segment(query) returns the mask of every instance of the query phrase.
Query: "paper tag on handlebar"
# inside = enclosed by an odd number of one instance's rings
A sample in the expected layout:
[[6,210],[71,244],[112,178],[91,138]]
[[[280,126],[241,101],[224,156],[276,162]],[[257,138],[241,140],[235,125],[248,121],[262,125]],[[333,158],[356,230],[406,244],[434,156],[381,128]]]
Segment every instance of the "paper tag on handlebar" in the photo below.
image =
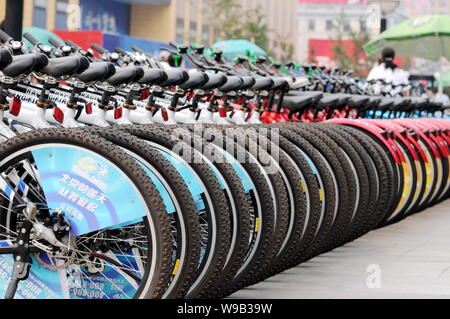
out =
[[9,113],[15,116],[17,116],[20,114],[21,106],[21,101],[19,98],[15,97],[13,97],[10,102],[10,106]]
[[114,112],[114,119],[116,119],[116,120],[121,118],[122,116],[122,108],[120,107],[121,108],[116,108]]
[[63,111],[59,108],[58,107],[54,107],[53,114],[53,118],[54,116],[55,120],[62,124],[64,121],[64,115]]

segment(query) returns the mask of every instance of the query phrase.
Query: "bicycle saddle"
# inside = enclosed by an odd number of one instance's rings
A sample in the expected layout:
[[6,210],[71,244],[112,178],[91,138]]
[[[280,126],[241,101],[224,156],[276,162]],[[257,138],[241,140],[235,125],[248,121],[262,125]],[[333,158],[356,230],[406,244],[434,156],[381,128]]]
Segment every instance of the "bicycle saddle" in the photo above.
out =
[[415,98],[412,100],[414,104],[414,108],[422,108],[428,105],[428,101],[426,99],[420,98]]
[[363,107],[367,105],[369,101],[369,97],[367,96],[356,95],[352,95],[351,97],[350,95],[349,105],[350,107],[359,108]]
[[107,83],[113,86],[118,86],[132,81],[139,75],[140,71],[143,73],[142,69],[138,67],[134,66],[127,66],[125,67],[116,67],[116,71],[115,74],[106,80]]
[[380,103],[379,105],[379,109],[382,110],[387,110],[393,105],[394,101],[392,99],[388,98],[382,98]]
[[295,92],[298,93],[302,93],[299,95],[311,96],[313,98],[313,102],[316,103],[320,101],[324,95],[323,92],[319,91],[306,91],[304,92]]
[[337,106],[342,107],[346,106],[349,102],[351,98],[351,96],[346,94],[336,94],[336,95],[338,99]]
[[177,69],[171,69],[165,71],[166,75],[167,75],[167,79],[161,83],[159,85],[163,87],[167,87],[179,85],[185,82],[189,79],[189,76],[187,72],[183,70]]
[[57,78],[66,75],[70,75],[76,73],[80,67],[84,68],[86,67],[85,62],[81,60],[86,58],[76,55],[71,56],[54,58],[49,59],[48,64],[42,71],[52,77]]
[[40,53],[33,53],[35,57],[35,65],[33,69],[33,71],[40,72],[46,67],[49,61],[49,59],[46,54]]
[[273,84],[272,85],[270,88],[270,90],[277,91],[275,90],[279,90],[288,85],[288,81],[287,83],[286,79],[279,77],[272,77]]
[[218,88],[218,90],[225,93],[238,90],[241,86],[243,81],[242,81],[241,77],[237,76],[228,76],[226,77],[227,81],[223,85]]
[[201,88],[204,84],[208,82],[209,78],[207,74],[203,72],[191,72],[193,73],[188,73],[189,77],[189,78],[186,82],[179,86],[182,89],[189,90]]
[[241,90],[246,90],[252,87],[255,83],[255,79],[253,77],[247,76],[243,76],[241,77],[242,83],[240,89]]
[[255,80],[255,84],[250,88],[255,91],[267,90],[271,88],[273,84],[273,79],[268,77],[256,77]]
[[225,75],[219,74],[212,74],[208,75],[209,79],[207,83],[200,87],[201,89],[206,91],[211,90],[218,88],[224,84],[227,80],[227,78]]
[[90,64],[89,68],[85,71],[77,75],[77,78],[81,81],[86,83],[91,82],[104,80],[107,75],[108,75],[109,71],[109,66],[107,62],[95,62]]
[[12,56],[12,62],[2,70],[4,75],[10,77],[16,77],[20,75],[25,74],[32,72],[36,64],[37,58],[35,54],[26,54],[22,55]]
[[167,80],[167,76],[165,71],[161,69],[153,68],[144,68],[142,69],[144,73],[142,77],[137,81],[140,84],[153,85]]
[[322,108],[330,107],[335,106],[338,104],[339,104],[339,100],[340,98],[336,95],[331,94],[327,94],[322,97],[319,102],[319,107]]
[[297,112],[301,110],[304,107],[313,103],[314,101],[314,97],[309,95],[305,95],[301,96],[300,95],[296,96],[289,96],[284,98],[283,101],[283,108],[287,109],[293,112]]
[[367,108],[375,108],[379,106],[381,102],[382,97],[377,97],[369,96],[369,100],[367,106]]
[[397,110],[403,106],[404,104],[404,100],[401,98],[394,98],[393,101],[393,103],[390,108],[392,110]]
[[4,49],[0,49],[0,70],[4,68],[10,64],[13,60],[13,58],[9,51]]
[[401,109],[399,110],[410,110],[411,108],[411,99],[403,97],[402,99],[401,97],[402,102],[399,108]]

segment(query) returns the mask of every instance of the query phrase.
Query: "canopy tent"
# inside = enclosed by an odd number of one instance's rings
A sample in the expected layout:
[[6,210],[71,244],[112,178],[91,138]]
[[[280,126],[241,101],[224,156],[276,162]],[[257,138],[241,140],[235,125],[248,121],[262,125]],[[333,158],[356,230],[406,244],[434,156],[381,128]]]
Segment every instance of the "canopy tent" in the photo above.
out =
[[255,56],[266,56],[267,54],[265,51],[255,44],[247,40],[241,39],[236,40],[228,40],[217,42],[211,46],[215,49],[221,49],[226,60],[232,61],[236,57],[240,55],[245,55],[249,51]]
[[390,47],[394,48],[398,56],[406,56],[423,58],[435,61],[439,61],[443,57],[450,61],[450,16],[443,14],[438,14],[434,15],[428,15],[409,19],[381,33],[378,38],[366,44],[364,48],[367,54],[374,54],[378,53],[385,47]]
[[[27,32],[29,33],[40,42],[45,45],[48,45],[52,47],[52,45],[48,42],[50,38],[54,38],[60,42],[63,43],[65,42],[58,36],[54,33],[45,29],[40,28],[36,27],[31,27],[29,28],[24,28],[23,30],[23,34]],[[32,45],[27,39],[23,38],[28,48],[32,48]]]

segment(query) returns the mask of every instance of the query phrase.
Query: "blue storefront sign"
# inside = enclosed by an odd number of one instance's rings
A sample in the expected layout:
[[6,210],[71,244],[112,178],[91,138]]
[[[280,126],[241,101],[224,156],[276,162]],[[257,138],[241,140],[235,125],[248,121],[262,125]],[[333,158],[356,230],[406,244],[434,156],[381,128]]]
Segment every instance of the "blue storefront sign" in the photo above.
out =
[[129,34],[130,17],[131,9],[131,4],[108,0],[80,0],[81,14],[81,30],[99,30],[119,34]]

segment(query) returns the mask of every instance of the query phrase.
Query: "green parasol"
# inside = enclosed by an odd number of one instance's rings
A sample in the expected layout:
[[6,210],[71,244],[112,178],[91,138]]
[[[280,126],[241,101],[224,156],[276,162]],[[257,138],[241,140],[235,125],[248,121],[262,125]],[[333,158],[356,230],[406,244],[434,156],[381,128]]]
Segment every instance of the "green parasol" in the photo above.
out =
[[428,15],[409,19],[391,28],[380,34],[378,38],[366,44],[364,48],[367,54],[376,54],[385,47],[390,47],[394,48],[398,56],[406,56],[424,58],[434,61],[438,61],[442,56],[450,61],[450,16],[443,14],[438,14],[434,15]]

